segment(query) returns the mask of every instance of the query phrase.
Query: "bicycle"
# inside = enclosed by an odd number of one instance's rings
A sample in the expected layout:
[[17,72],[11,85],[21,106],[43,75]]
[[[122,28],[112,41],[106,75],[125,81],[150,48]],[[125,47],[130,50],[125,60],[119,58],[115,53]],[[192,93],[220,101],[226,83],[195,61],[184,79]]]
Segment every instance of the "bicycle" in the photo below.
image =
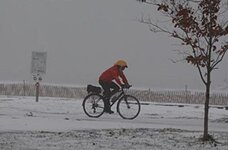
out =
[[[114,101],[110,101],[110,107],[112,107],[117,101],[117,111],[120,116],[124,119],[128,119],[130,120],[134,119],[139,115],[141,108],[141,106],[139,100],[135,97],[131,95],[126,94],[125,91],[126,87],[122,87],[120,90],[120,91],[113,95],[117,96],[115,100]],[[91,90],[88,94],[84,99],[82,104],[83,108],[84,111],[86,115],[93,118],[97,118],[104,114],[104,99],[105,99],[103,95],[101,95],[101,88],[93,86],[95,90]],[[88,90],[88,85],[87,87],[87,92]]]

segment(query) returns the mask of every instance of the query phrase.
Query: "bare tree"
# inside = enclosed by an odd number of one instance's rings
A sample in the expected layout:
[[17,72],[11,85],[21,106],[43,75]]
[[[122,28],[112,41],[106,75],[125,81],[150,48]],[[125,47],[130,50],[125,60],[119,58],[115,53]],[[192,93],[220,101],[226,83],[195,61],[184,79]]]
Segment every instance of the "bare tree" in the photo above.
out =
[[208,134],[208,122],[209,104],[210,96],[211,78],[212,72],[216,69],[218,65],[223,59],[228,49],[228,4],[227,0],[137,0],[144,3],[149,4],[156,7],[158,11],[162,13],[162,15],[168,18],[172,26],[167,28],[162,25],[162,23],[154,22],[149,18],[141,18],[140,22],[150,25],[151,31],[156,32],[163,32],[168,34],[175,39],[179,39],[181,43],[185,48],[182,50],[185,57],[186,62],[196,66],[202,81],[205,86],[206,93],[205,91],[204,126],[203,141],[213,140],[212,136]]

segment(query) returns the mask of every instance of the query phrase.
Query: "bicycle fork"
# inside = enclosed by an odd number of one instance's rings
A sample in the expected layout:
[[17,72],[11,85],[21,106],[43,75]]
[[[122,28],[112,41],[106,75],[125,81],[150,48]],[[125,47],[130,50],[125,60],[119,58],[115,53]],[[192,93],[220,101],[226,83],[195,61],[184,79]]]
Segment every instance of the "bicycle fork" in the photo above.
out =
[[126,104],[128,109],[130,108],[130,106],[127,100],[127,97],[124,97],[124,100]]

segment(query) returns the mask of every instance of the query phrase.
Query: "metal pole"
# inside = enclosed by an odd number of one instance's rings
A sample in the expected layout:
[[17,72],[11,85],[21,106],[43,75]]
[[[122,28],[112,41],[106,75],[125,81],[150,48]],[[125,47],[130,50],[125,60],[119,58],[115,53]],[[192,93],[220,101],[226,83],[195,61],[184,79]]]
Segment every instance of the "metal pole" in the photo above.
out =
[[36,102],[38,102],[39,98],[39,82],[36,82]]

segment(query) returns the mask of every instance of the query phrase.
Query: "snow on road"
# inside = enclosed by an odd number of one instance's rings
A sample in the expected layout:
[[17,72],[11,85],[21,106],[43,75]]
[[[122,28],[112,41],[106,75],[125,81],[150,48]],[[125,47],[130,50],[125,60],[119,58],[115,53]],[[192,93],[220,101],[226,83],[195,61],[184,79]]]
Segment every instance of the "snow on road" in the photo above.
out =
[[0,96],[0,149],[17,149],[21,150],[40,149],[55,149],[103,149],[223,149],[228,149],[228,111],[223,107],[214,106],[210,107],[209,116],[209,131],[221,144],[215,144],[209,143],[204,145],[197,139],[202,135],[203,127],[203,122],[204,112],[203,105],[164,104],[154,103],[147,103],[143,102],[141,114],[136,119],[132,120],[125,120],[120,117],[116,111],[114,114],[105,114],[98,118],[90,118],[85,115],[82,108],[82,99],[76,99],[54,98],[42,97],[36,103],[34,97],[18,97]]

